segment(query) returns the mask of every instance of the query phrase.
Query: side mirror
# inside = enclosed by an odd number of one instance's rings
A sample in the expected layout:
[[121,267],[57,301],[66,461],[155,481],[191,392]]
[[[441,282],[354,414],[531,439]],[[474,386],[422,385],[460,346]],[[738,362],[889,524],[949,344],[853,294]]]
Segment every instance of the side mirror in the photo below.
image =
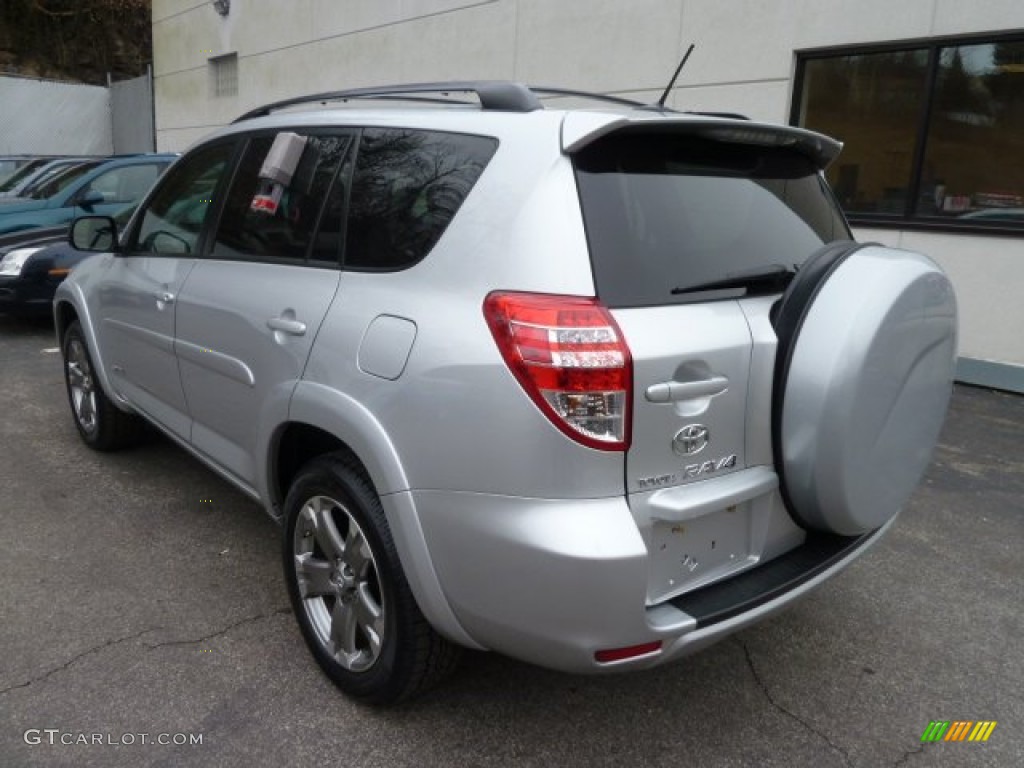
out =
[[69,242],[74,249],[90,252],[106,252],[116,250],[117,242],[117,226],[112,218],[104,216],[88,216],[75,218],[69,231]]
[[103,194],[97,190],[93,189],[90,189],[80,196],[77,202],[77,205],[84,208],[91,208],[91,206],[103,203],[105,199]]

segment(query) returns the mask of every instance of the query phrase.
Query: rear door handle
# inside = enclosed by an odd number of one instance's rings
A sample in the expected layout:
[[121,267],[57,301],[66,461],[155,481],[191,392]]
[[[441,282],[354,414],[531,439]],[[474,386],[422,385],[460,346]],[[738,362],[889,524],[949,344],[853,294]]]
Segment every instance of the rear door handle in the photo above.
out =
[[301,336],[305,334],[307,328],[306,324],[297,320],[284,317],[276,317],[267,321],[267,327],[274,331],[279,331],[290,335]]
[[683,401],[715,396],[726,391],[729,383],[727,377],[714,375],[705,379],[684,382],[672,381],[655,384],[648,387],[645,392],[646,400],[653,403],[666,403]]

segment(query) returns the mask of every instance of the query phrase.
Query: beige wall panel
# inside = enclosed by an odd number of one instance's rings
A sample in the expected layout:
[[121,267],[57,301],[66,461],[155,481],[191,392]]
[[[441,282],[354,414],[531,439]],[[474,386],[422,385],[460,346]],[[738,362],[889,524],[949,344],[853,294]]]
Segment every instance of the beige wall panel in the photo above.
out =
[[1024,345],[1021,341],[1021,331],[1024,327],[1024,302],[1021,298],[1024,287],[1024,240],[1017,238],[977,237],[905,231],[899,234],[898,243],[892,243],[893,232],[863,228],[857,230],[858,239],[880,241],[926,254],[940,264],[950,277],[957,295],[960,317],[959,356],[1024,365]]
[[313,38],[319,38],[351,33],[399,23],[427,16],[449,13],[481,5],[491,4],[502,0],[311,0],[313,20],[315,24]]
[[[227,17],[220,17],[213,13],[219,25],[221,44],[225,49],[238,51],[240,56],[257,54],[303,44],[322,35],[314,20],[312,0],[234,0],[232,10]],[[342,15],[349,0],[338,0],[336,13]]]
[[769,82],[729,84],[709,86],[690,86],[674,89],[668,101],[669,106],[677,110],[688,111],[737,112],[755,120],[779,123],[788,122],[788,97],[790,86],[788,79]]
[[[154,22],[164,19],[168,17],[181,14],[202,5],[210,5],[209,0],[205,3],[200,0],[152,0],[152,18]],[[211,8],[211,13],[215,13]]]
[[177,129],[169,129],[158,131],[157,142],[157,150],[163,152],[181,152],[187,149],[194,143],[203,138],[211,132],[212,128],[181,128]]
[[154,77],[206,66],[209,58],[235,51],[223,42],[222,25],[216,13],[212,9],[200,8],[194,11],[170,18],[155,24],[153,34]]
[[[507,79],[512,78],[515,56],[513,31],[516,19],[516,8],[509,2],[483,4],[455,13],[422,17],[393,28],[397,46],[402,52],[401,80],[410,82],[465,79]],[[371,80],[368,84],[378,84],[380,80]]]
[[299,88],[295,93],[305,93],[400,82],[402,77],[404,53],[396,42],[396,27],[386,27],[319,41],[308,46],[302,55],[309,56],[305,64],[310,71],[312,88]]
[[789,78],[793,72],[793,50],[883,40],[927,36],[931,24],[933,0],[859,0],[855,2],[827,2],[812,0],[684,0],[682,40],[696,43],[697,48],[687,67],[690,82],[713,83]]
[[974,32],[1007,31],[1024,29],[1024,2],[1020,0],[988,0],[969,2],[962,0],[937,0],[937,4],[932,33],[937,36],[944,35],[957,35]]
[[158,132],[184,126],[210,124],[206,117],[214,100],[208,98],[209,92],[208,72],[204,68],[159,77],[154,80],[155,119]]
[[588,2],[552,2],[548,0],[519,0],[517,21],[514,32],[517,41],[515,77],[527,83],[564,86],[592,90],[654,89],[660,83],[667,83],[682,53],[680,46],[680,0],[592,0]]

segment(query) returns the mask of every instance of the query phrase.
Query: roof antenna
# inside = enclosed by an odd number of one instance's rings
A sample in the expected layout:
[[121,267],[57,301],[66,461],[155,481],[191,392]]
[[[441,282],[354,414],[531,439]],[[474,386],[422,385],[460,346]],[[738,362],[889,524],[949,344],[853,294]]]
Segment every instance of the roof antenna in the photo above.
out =
[[691,43],[664,92],[656,104],[659,109],[664,109],[666,100],[695,47],[695,45]]

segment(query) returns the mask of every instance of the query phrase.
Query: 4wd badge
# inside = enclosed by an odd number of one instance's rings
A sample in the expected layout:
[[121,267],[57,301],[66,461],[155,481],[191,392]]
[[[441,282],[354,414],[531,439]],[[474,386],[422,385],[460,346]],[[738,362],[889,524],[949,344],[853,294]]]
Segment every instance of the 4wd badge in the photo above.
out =
[[709,431],[706,426],[699,424],[692,424],[684,427],[675,434],[672,443],[673,451],[680,455],[693,455],[701,452],[707,445],[709,441]]

